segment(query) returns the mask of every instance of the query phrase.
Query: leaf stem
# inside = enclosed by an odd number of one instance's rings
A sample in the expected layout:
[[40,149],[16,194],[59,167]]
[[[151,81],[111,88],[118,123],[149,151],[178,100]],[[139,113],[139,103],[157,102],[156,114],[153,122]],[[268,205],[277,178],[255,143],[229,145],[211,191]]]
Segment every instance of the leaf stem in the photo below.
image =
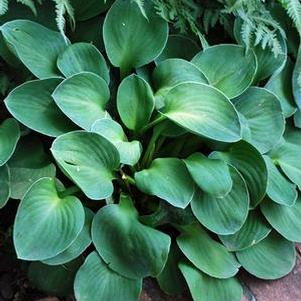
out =
[[163,115],[160,115],[147,125],[141,129],[140,134],[141,132],[141,134],[145,132],[159,123],[166,119],[167,117]]
[[81,189],[78,187],[74,185],[75,186],[72,186],[59,193],[60,197],[63,198],[68,196],[73,195],[78,192],[81,192]]

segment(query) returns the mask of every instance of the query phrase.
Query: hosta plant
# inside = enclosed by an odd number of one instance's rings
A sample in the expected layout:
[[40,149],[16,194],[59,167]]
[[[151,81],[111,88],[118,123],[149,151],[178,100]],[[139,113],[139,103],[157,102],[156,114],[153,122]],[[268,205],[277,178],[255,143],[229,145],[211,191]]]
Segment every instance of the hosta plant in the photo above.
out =
[[[196,42],[187,37],[175,34],[167,22],[156,13],[151,1],[145,1],[143,8],[134,1],[117,0],[106,4],[100,41],[92,43],[83,31],[70,32],[70,39],[57,32],[27,18],[10,20],[1,24],[1,92],[3,96],[0,132],[0,207],[20,199],[13,227],[13,241],[18,259],[29,261],[28,278],[40,289],[59,296],[74,293],[77,301],[136,301],[139,297],[144,277],[154,277],[165,294],[176,295],[188,288],[194,301],[241,301],[243,287],[235,277],[241,268],[261,279],[275,279],[285,276],[293,269],[296,257],[294,244],[301,241],[301,137],[300,125],[301,91],[300,86],[301,50],[296,58],[289,52],[285,38],[281,46],[281,53],[276,56],[270,49],[257,46],[246,49],[242,42],[238,20],[232,36],[219,43],[201,49]],[[92,19],[87,6],[85,21]],[[83,28],[96,29],[93,22]]]

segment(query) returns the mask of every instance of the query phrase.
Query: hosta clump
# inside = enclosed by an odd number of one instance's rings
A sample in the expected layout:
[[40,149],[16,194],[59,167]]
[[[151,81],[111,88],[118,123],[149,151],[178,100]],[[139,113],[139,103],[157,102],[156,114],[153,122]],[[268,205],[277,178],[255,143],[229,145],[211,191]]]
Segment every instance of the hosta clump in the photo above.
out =
[[155,13],[151,4],[144,7],[147,18],[142,15],[137,4],[130,1],[116,0],[105,15],[103,30],[104,48],[98,48],[91,43],[66,41],[62,35],[30,20],[14,20],[4,23],[0,28],[4,43],[0,53],[9,70],[8,54],[25,76],[7,94],[3,102],[7,110],[0,128],[0,207],[14,199],[21,200],[15,217],[13,239],[18,258],[30,262],[28,277],[38,288],[57,295],[67,295],[73,291],[78,301],[138,300],[144,277],[154,277],[166,294],[179,294],[188,287],[194,301],[240,301],[243,290],[235,276],[241,268],[261,279],[274,279],[282,277],[291,271],[295,262],[294,242],[301,242],[301,131],[293,125],[298,123],[298,115],[292,120],[299,104],[299,92],[296,82],[299,75],[301,53],[294,68],[285,46],[280,58],[268,51],[246,48],[234,42],[191,51],[175,48],[179,43],[193,43],[186,37],[168,35],[169,25]]

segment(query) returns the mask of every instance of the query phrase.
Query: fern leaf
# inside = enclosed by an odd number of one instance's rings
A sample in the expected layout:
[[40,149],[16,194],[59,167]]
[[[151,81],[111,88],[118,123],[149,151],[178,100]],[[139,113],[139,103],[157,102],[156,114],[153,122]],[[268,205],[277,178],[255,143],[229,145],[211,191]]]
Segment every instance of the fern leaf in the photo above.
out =
[[28,7],[32,11],[35,16],[37,15],[37,12],[34,1],[32,0],[18,0],[16,1]]
[[138,6],[142,15],[144,16],[144,18],[148,20],[148,17],[144,8],[144,0],[132,0],[132,2],[135,2]]
[[4,15],[8,10],[8,0],[0,0],[0,15]]
[[300,0],[288,0],[287,3],[287,12],[290,17],[293,21],[296,28],[300,36],[301,36],[301,3],[298,1]]

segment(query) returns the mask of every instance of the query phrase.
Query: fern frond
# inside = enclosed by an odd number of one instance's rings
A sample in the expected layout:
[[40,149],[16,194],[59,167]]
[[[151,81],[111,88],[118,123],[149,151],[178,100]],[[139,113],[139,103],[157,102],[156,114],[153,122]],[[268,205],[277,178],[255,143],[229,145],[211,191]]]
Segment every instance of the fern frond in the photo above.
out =
[[4,15],[8,10],[8,0],[0,0],[0,15]]
[[17,2],[22,4],[28,7],[32,11],[35,16],[37,15],[37,12],[34,1],[32,0],[17,0]]
[[286,9],[289,16],[292,20],[300,36],[301,36],[301,4],[299,0],[288,0],[286,1],[287,6]]
[[132,2],[135,2],[138,6],[142,15],[144,16],[144,18],[148,20],[148,17],[144,8],[144,0],[132,0]]

